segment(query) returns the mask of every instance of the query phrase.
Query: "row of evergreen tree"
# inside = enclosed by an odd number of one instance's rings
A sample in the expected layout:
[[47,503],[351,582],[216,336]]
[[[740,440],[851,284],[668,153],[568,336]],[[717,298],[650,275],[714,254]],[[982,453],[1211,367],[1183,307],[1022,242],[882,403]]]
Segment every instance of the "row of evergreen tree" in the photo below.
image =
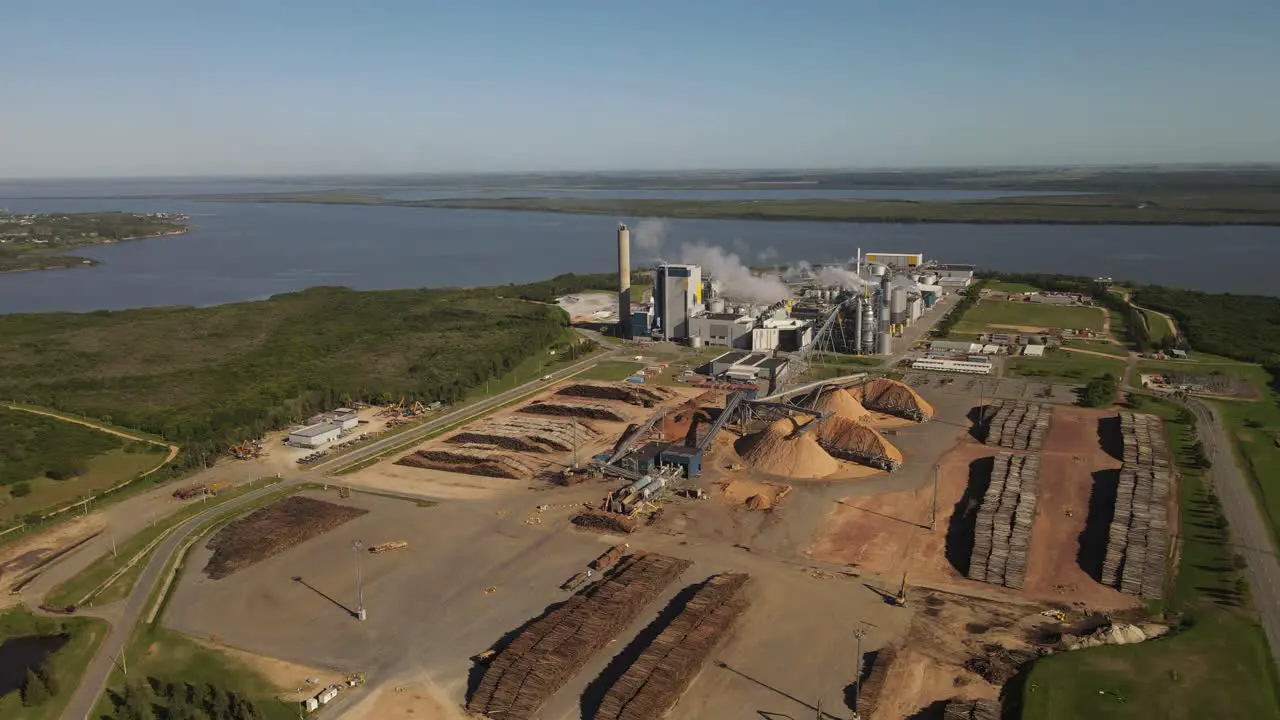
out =
[[102,720],[262,720],[264,713],[254,702],[242,694],[228,691],[211,684],[194,685],[186,682],[172,682],[150,677],[144,683],[128,683],[120,693],[110,692],[113,711]]

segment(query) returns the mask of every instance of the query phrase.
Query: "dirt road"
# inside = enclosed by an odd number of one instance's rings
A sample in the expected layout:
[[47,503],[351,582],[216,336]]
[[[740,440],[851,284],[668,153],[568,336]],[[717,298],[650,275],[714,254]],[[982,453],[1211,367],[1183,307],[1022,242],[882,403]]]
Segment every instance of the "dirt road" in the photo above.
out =
[[95,429],[105,433],[126,439],[167,447],[168,453],[165,459],[155,467],[140,475],[139,477],[145,477],[155,472],[175,458],[180,449],[177,445],[166,443],[139,435],[132,434],[83,419],[75,418],[52,412],[8,404],[3,404],[7,409],[45,416]]

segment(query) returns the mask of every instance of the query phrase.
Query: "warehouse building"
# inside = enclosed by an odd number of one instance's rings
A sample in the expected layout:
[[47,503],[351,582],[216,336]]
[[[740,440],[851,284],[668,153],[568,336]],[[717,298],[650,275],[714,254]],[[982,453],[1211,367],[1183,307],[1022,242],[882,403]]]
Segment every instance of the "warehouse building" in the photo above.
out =
[[689,338],[700,337],[704,345],[737,348],[747,350],[752,349],[752,336],[753,322],[750,317],[728,313],[708,313],[688,319]]
[[897,253],[867,252],[864,257],[867,263],[871,263],[893,267],[900,270],[913,269],[924,263],[923,253]]
[[342,433],[342,426],[328,422],[323,422],[304,427],[290,432],[288,436],[288,444],[296,446],[310,448],[319,448],[339,438]]
[[929,352],[936,354],[951,354],[964,355],[981,353],[983,350],[983,345],[978,343],[955,341],[938,340],[930,342],[929,347]]
[[975,265],[957,264],[948,264],[933,266],[930,270],[938,275],[937,285],[944,287],[959,288],[968,287],[972,282],[975,269]]
[[981,362],[932,358],[915,359],[911,365],[913,370],[961,373],[965,374],[988,375],[992,372],[992,365],[987,362]]
[[333,424],[337,425],[344,431],[349,431],[355,429],[359,423],[358,413],[354,409],[348,408],[339,408],[332,411],[329,421]]

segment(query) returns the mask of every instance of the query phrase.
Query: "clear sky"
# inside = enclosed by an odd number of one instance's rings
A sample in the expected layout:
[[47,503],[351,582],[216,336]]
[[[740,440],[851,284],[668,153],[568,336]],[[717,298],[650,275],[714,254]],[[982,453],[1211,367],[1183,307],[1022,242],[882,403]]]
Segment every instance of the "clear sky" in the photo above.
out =
[[652,0],[621,2],[606,0],[216,0],[13,0],[0,9],[0,177],[811,167],[862,167],[1280,161],[1280,0],[794,0]]

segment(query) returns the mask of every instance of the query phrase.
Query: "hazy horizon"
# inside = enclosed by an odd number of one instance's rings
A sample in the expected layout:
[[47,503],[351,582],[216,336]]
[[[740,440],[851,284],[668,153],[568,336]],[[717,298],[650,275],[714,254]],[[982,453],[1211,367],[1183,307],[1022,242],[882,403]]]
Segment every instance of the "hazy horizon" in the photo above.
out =
[[818,170],[1078,167],[1280,163],[1280,74],[1266,69],[1280,67],[1280,2],[1233,0],[1213,6],[1188,0],[1120,5],[1094,1],[1049,6],[934,0],[882,4],[816,0],[800,9],[713,1],[620,6],[576,2],[443,4],[386,0],[368,5],[282,0],[267,14],[250,2],[190,6],[146,0],[110,4],[70,0],[20,5],[6,10],[7,54],[22,59],[19,72],[0,77],[7,112],[0,138],[0,178],[11,180],[614,172],[748,171],[766,168]]

